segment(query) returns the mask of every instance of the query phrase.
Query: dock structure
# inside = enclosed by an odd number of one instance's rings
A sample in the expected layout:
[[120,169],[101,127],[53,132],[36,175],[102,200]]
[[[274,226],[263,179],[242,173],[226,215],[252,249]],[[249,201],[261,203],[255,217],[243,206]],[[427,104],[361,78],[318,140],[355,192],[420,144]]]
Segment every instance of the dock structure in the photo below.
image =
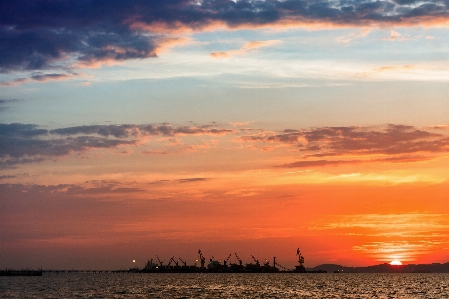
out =
[[[133,267],[126,270],[41,270],[14,270],[8,269],[4,270],[0,270],[0,276],[42,276],[42,273],[52,273],[56,274],[69,273],[324,273],[327,271],[317,270],[308,272],[304,266],[304,257],[298,248],[296,252],[298,259],[298,265],[295,266],[295,269],[288,269],[284,267],[273,257],[272,263],[267,259],[262,263],[251,254],[252,262],[244,264],[237,254],[238,253],[234,253],[237,262],[231,263],[230,259],[233,254],[229,254],[226,259],[219,261],[212,256],[206,265],[206,258],[201,250],[198,250],[198,255],[194,265],[187,265],[187,262],[180,258],[171,257],[167,264],[156,255],[157,262],[152,259],[148,260],[144,268]],[[198,261],[200,265],[197,266]],[[177,261],[181,261],[181,264]]]
[[[206,265],[206,259],[201,250],[198,250],[198,257],[194,266],[188,266],[186,262],[179,258],[182,263],[180,266],[175,257],[170,258],[170,262],[165,264],[156,256],[159,263],[155,263],[152,259],[147,262],[144,268],[137,272],[148,273],[309,273],[304,266],[304,258],[298,247],[297,251],[298,261],[299,265],[295,266],[295,269],[288,269],[282,266],[277,262],[276,257],[273,257],[273,262],[271,266],[267,258],[262,265],[252,254],[251,257],[253,262],[245,264],[242,261],[236,253],[235,254],[238,263],[229,263],[232,253],[222,262],[214,259],[214,257],[210,258],[208,263]],[[314,273],[323,273],[327,271],[310,271]],[[136,272],[135,267],[129,271],[132,272]],[[200,267],[197,266],[196,262],[200,262]]]
[[43,269],[33,270],[28,269],[18,270],[10,269],[6,269],[4,270],[0,270],[0,276],[42,276],[43,271],[41,270]]

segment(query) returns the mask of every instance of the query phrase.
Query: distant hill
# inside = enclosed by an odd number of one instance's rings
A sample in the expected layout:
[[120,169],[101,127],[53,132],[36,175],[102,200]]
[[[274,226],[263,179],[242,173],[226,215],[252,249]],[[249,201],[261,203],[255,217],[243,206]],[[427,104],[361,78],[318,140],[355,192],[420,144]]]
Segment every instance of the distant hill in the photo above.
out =
[[349,267],[336,264],[324,264],[311,268],[306,268],[307,271],[325,270],[329,273],[337,272],[348,273],[449,273],[449,262],[443,264],[439,263],[425,264],[410,264],[398,266],[391,265],[387,263],[383,264],[376,265],[364,267]]

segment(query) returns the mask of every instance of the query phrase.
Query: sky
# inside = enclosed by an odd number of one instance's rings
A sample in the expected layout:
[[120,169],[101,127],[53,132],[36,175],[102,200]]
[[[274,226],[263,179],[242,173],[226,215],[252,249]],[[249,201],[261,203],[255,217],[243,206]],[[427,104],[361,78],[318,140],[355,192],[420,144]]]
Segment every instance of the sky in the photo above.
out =
[[0,1],[0,268],[89,269],[109,270],[143,266],[156,256],[167,263],[174,256],[194,265],[199,248],[207,259],[223,260],[236,252],[244,263],[274,258],[287,269],[297,265],[296,248],[300,248],[307,268],[327,263],[351,266],[367,266],[399,260],[405,264],[449,262],[449,99],[449,0],[154,0],[100,1],[99,0]]

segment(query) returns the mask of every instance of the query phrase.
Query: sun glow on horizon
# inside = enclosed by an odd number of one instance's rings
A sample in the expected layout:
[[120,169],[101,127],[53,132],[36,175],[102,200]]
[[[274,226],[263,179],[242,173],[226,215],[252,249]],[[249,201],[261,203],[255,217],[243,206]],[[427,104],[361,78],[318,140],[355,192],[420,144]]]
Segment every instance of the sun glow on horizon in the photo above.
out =
[[401,264],[403,263],[398,260],[392,260],[394,261],[390,262],[390,265],[403,265]]

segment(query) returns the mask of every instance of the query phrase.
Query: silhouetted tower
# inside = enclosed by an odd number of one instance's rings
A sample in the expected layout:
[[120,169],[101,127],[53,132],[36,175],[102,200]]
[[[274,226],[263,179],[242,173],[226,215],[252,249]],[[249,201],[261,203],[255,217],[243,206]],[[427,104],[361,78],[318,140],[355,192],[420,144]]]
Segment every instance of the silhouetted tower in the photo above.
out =
[[301,253],[299,248],[298,247],[296,255],[298,256],[298,261],[301,267],[302,266],[303,268],[304,264],[304,258]]
[[202,254],[201,250],[198,250],[198,254],[201,265],[201,268],[204,268],[205,260],[205,258]]
[[299,266],[295,266],[296,269],[295,272],[304,273],[306,273],[306,270],[304,266],[304,258],[301,253],[298,247],[296,254],[298,256],[298,260]]

